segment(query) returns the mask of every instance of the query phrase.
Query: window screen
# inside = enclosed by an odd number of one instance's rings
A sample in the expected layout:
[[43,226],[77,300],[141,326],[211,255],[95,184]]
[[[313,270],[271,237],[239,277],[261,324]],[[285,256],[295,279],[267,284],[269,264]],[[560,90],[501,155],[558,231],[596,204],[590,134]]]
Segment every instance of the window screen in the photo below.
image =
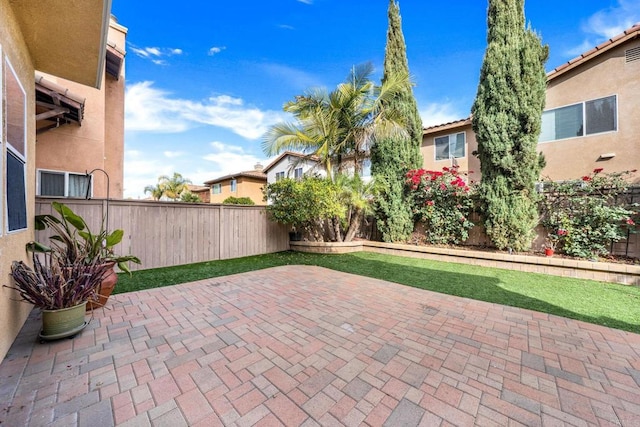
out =
[[14,231],[28,228],[27,227],[26,196],[25,173],[25,163],[7,149],[6,168],[7,166],[6,183],[8,223],[8,231]]

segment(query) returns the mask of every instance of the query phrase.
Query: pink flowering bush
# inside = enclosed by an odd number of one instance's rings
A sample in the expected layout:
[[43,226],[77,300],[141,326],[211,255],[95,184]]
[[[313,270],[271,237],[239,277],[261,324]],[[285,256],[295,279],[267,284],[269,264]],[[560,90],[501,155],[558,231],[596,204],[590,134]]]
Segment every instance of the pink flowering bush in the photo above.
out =
[[416,220],[423,222],[425,226],[425,237],[427,242],[435,244],[456,244],[460,243],[468,238],[468,231],[475,225],[468,219],[474,207],[473,197],[473,188],[466,182],[467,174],[460,173],[457,167],[445,168],[441,171],[431,171],[423,169],[410,170],[406,175],[406,187],[412,202],[412,207]]
[[555,246],[567,255],[583,258],[595,258],[609,254],[610,244],[625,238],[628,231],[634,232],[636,227],[636,218],[638,214],[638,205],[627,203],[624,196],[627,186],[627,178],[636,171],[629,171],[606,174],[601,167],[578,180],[558,182],[544,181],[545,193],[540,206],[542,224],[553,238]]

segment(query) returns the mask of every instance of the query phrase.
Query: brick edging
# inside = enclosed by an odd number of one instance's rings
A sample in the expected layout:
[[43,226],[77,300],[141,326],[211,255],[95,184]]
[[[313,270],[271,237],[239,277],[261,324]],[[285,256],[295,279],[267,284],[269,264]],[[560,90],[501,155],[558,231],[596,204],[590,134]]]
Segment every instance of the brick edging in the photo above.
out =
[[640,266],[631,265],[538,256],[472,250],[398,244],[369,241],[341,242],[314,242],[302,241],[300,242],[290,242],[291,249],[295,251],[315,253],[337,254],[364,251],[414,257],[444,261],[531,272],[593,280],[630,285],[640,285]]

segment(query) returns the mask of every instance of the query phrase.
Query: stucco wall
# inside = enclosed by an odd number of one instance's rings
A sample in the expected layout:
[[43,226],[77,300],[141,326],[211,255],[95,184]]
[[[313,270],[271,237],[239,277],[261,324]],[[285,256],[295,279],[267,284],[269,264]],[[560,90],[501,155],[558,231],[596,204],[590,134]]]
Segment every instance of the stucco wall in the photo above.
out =
[[449,159],[441,160],[435,160],[435,139],[442,136],[464,132],[465,134],[465,156],[461,158],[456,159],[460,172],[465,172],[469,174],[469,180],[474,181],[479,181],[480,177],[480,164],[478,158],[470,154],[477,149],[477,142],[471,124],[465,124],[458,127],[446,129],[436,132],[430,132],[423,136],[423,142],[421,148],[421,152],[423,156],[423,168],[428,170],[441,171],[443,167],[451,167],[453,162]]
[[267,183],[263,180],[255,179],[248,177],[241,176],[236,178],[237,182],[237,191],[232,193],[231,190],[231,180],[226,180],[220,183],[222,188],[220,194],[215,194],[211,193],[210,202],[214,204],[221,203],[229,197],[234,197],[238,198],[243,197],[249,197],[257,205],[264,205],[262,189]]
[[[635,40],[617,47],[584,65],[553,79],[548,85],[545,110],[612,95],[617,95],[618,119],[618,131],[542,143],[537,146],[545,156],[547,165],[541,174],[555,180],[574,179],[587,174],[596,168],[604,168],[605,172],[613,172],[636,169],[640,166],[640,149],[638,145],[638,136],[640,132],[640,61],[625,63],[625,50],[640,46],[640,40]],[[615,157],[609,160],[598,160],[603,153],[615,153]]]
[[[73,93],[86,98],[84,116],[81,126],[74,124],[66,124],[38,135],[36,167],[40,169],[83,174],[96,168],[104,169],[109,174],[109,197],[114,198],[122,198],[123,194],[124,130],[124,72],[118,81],[104,73],[100,90],[43,73],[46,79],[68,89]],[[102,198],[107,197],[107,183],[105,174],[97,170],[93,176],[93,197]],[[109,40],[115,42],[118,47],[125,49],[125,32],[112,25],[109,31]]]
[[288,155],[282,158],[277,164],[271,166],[267,171],[267,182],[272,183],[276,181],[276,173],[283,172],[285,177],[294,178],[294,171],[292,167],[298,168],[302,167],[304,175],[311,172],[324,176],[326,175],[325,171],[320,167],[319,168],[318,163],[311,160],[301,159]]
[[[33,238],[34,234],[32,225],[35,208],[34,202],[35,186],[35,136],[34,121],[35,109],[34,68],[22,35],[16,21],[12,10],[7,0],[0,0],[0,46],[2,53],[3,76],[5,71],[4,57],[8,58],[26,92],[27,160],[26,166],[27,182],[27,207],[28,229],[7,234],[6,228],[5,183],[0,186],[0,213],[3,217],[2,226],[0,233],[0,361],[4,357],[25,320],[32,307],[28,304],[16,301],[17,296],[15,292],[2,286],[9,284],[9,275],[12,260],[25,260],[25,244]],[[2,124],[2,135],[0,169],[3,182],[6,163],[6,148],[4,142],[6,127],[4,123],[4,115],[0,115]],[[3,98],[2,106],[6,105]]]

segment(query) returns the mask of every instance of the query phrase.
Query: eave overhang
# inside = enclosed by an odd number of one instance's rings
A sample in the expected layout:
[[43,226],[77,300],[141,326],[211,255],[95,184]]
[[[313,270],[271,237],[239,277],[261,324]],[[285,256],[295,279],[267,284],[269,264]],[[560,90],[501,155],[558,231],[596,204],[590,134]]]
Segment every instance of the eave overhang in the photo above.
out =
[[40,71],[99,89],[103,76],[111,7],[111,0],[9,0],[23,35],[35,68]]

